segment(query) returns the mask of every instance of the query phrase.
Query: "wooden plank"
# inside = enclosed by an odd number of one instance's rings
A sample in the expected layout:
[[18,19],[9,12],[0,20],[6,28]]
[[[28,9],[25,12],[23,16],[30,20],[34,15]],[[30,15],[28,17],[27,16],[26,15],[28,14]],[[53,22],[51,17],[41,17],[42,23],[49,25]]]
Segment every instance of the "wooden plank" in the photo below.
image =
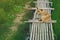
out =
[[52,20],[48,22],[44,22],[36,20],[30,20],[28,21],[23,21],[26,22],[30,22],[41,23],[56,23],[56,20]]
[[[53,2],[45,1],[38,1],[38,3],[51,3]],[[33,3],[37,3],[37,1],[33,1]]]
[[[45,9],[54,10],[54,8],[38,8],[40,9]],[[28,8],[28,10],[36,10],[37,8]]]

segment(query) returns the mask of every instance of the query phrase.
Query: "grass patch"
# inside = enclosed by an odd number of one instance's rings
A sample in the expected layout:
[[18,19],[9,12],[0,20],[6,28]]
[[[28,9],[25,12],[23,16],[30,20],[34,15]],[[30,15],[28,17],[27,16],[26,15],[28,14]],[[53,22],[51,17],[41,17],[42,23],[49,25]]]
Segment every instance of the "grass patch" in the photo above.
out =
[[56,20],[58,22],[54,24],[53,25],[54,30],[55,40],[60,40],[60,0],[49,0],[53,2],[53,6],[55,9],[53,13],[52,14],[52,19]]

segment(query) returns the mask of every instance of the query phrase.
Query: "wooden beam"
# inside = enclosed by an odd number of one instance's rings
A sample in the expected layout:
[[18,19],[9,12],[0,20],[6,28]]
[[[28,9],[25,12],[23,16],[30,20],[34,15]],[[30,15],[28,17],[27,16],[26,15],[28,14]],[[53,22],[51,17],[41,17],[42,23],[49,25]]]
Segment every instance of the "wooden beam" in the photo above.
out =
[[23,21],[26,22],[30,22],[41,23],[56,23],[56,20],[52,20],[48,22],[44,22],[36,20],[30,20],[28,21]]
[[[45,9],[54,10],[54,8],[38,8],[40,9]],[[36,10],[37,8],[28,8],[28,10]]]
[[[38,3],[51,3],[52,5],[52,2],[46,1],[38,1]],[[33,3],[37,3],[37,1],[33,1]]]

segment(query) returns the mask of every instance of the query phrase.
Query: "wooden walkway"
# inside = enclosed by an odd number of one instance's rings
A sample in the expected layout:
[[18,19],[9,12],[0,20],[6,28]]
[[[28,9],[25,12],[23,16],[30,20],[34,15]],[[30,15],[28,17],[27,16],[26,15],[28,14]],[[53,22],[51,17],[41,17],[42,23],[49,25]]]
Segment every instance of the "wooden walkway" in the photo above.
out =
[[[54,10],[54,8],[50,8],[51,5],[52,5],[52,2],[49,2],[49,0],[37,0],[37,1],[34,1],[35,4],[36,4],[35,6],[36,6],[35,8],[29,8],[29,10],[35,10],[35,12],[34,12],[34,16],[32,20],[26,21],[25,22],[29,22],[29,23],[31,22],[32,24],[30,24],[30,40],[54,40],[54,33],[53,33],[53,27],[52,27],[52,23],[55,23],[56,21],[51,19],[52,21],[49,22],[49,23],[46,23],[46,22],[43,23],[43,22],[40,22],[40,21],[39,22],[37,18],[40,18],[42,16],[37,14],[37,8],[39,8],[39,9],[45,9],[49,13],[51,14],[51,10]],[[51,5],[49,5],[50,3]],[[36,19],[37,19],[37,20]]]

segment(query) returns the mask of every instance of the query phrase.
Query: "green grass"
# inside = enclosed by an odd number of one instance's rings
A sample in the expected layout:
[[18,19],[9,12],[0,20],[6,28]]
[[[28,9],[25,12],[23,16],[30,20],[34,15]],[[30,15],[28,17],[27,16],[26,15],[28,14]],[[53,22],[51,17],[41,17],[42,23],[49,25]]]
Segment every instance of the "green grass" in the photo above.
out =
[[[16,17],[16,14],[19,14],[17,13],[22,14],[20,13],[24,11],[24,7],[26,3],[27,2],[31,0],[24,0],[26,1],[22,0],[0,0],[0,40],[5,40],[5,37],[7,37],[2,34],[7,33],[8,33],[10,29],[8,28],[11,27],[13,25],[13,21]],[[14,38],[9,39],[12,40],[14,40]],[[14,35],[13,34],[13,36],[14,36]]]
[[55,40],[60,40],[60,0],[50,0],[53,2],[53,6],[55,9],[53,13],[52,14],[52,19],[56,20],[58,22],[54,24],[53,25],[55,37]]
[[[20,24],[18,30],[16,34],[13,38],[15,39],[13,40],[25,40],[27,35],[27,32],[29,32],[29,23],[22,23],[24,24]],[[33,12],[32,14],[33,11],[29,11],[28,13],[27,11],[22,21],[26,21],[30,19],[32,19],[33,15]]]

